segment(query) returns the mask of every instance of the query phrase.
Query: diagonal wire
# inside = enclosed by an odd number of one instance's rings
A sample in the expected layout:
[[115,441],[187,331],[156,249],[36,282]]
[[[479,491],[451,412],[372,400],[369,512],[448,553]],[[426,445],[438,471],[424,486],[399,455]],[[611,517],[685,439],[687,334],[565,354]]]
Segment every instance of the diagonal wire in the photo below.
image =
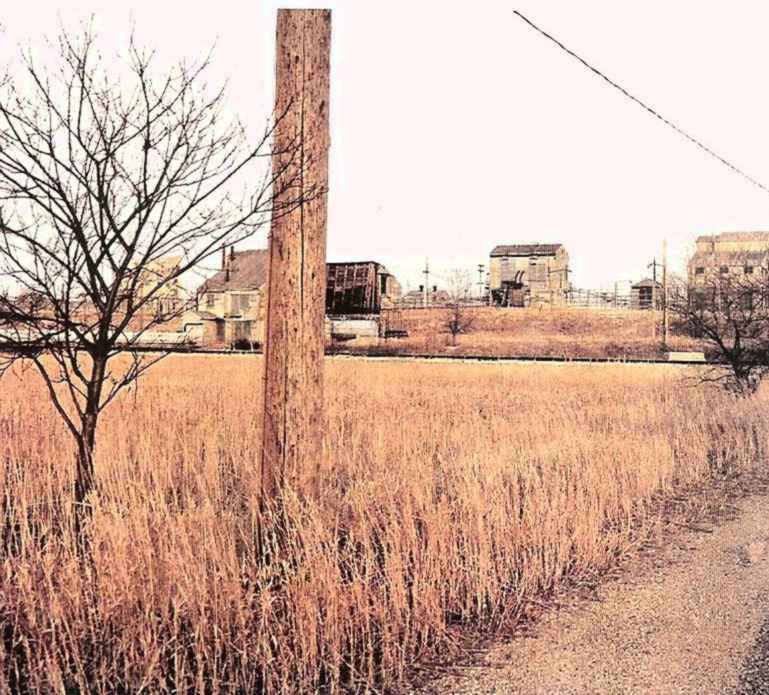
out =
[[769,193],[769,189],[717,154],[702,143],[662,116],[609,78],[578,55],[569,49],[556,39],[537,26],[515,9],[513,13],[542,35],[554,43],[612,86],[621,92],[627,97],[635,102],[664,123],[741,176],[764,191]]

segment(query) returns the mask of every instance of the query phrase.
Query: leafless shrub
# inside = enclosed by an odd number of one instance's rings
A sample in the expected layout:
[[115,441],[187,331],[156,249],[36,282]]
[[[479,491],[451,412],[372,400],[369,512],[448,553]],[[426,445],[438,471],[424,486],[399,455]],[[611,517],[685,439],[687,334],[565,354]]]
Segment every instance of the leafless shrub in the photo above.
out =
[[448,290],[450,300],[448,312],[445,322],[444,327],[451,337],[452,345],[456,347],[458,335],[467,333],[471,330],[474,320],[473,313],[466,307],[466,302],[472,287],[472,282],[469,272],[457,269],[449,277]]
[[[93,485],[93,452],[99,415],[106,405],[160,358],[133,351],[144,332],[178,315],[186,306],[179,284],[181,277],[224,245],[251,235],[271,220],[300,205],[297,180],[301,173],[295,163],[298,142],[282,153],[285,168],[295,175],[280,178],[284,191],[275,191],[280,172],[270,170],[272,132],[284,114],[278,114],[253,143],[241,122],[227,113],[224,87],[213,91],[206,82],[210,56],[192,65],[182,62],[164,73],[157,67],[154,53],[140,48],[131,36],[125,61],[111,72],[101,58],[93,29],[86,27],[75,37],[62,30],[54,47],[58,59],[40,66],[31,51],[22,52],[18,71],[0,80],[0,282],[6,289],[0,300],[0,342],[7,360],[29,359],[41,374],[52,401],[77,444],[76,504],[82,508]],[[127,354],[127,359],[113,361],[118,354]]]
[[745,263],[733,268],[727,266],[709,269],[690,276],[687,281],[680,279],[671,283],[668,301],[671,310],[677,320],[678,329],[708,343],[712,357],[720,362],[701,376],[702,381],[722,383],[729,389],[744,394],[753,393],[769,370],[769,286],[766,268],[754,267]]

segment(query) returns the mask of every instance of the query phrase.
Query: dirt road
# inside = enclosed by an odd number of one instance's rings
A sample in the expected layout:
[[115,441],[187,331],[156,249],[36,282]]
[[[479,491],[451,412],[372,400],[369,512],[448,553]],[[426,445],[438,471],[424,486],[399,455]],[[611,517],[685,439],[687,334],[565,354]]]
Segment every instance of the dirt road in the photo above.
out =
[[546,612],[527,634],[493,648],[481,657],[484,664],[450,669],[451,673],[432,681],[423,693],[470,695],[670,695],[677,692],[695,695],[752,695],[769,692],[766,676],[767,624],[769,617],[769,496],[750,496],[738,503],[741,513],[735,518],[697,531],[681,529],[664,548],[659,548],[598,587],[593,599],[572,598]]

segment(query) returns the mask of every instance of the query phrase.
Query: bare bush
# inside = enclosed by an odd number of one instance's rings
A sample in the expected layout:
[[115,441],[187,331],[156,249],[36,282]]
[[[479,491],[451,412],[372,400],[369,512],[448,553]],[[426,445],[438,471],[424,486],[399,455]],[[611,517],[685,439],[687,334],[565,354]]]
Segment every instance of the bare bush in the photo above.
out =
[[702,376],[702,380],[723,383],[727,388],[743,394],[753,393],[762,379],[769,371],[769,287],[765,268],[744,265],[734,268],[715,268],[689,277],[688,282],[680,279],[671,283],[668,300],[671,311],[676,316],[679,330],[708,343],[713,357],[719,362]]
[[469,332],[474,322],[474,315],[467,309],[466,302],[472,287],[472,282],[469,272],[461,270],[455,270],[450,276],[448,284],[449,302],[449,311],[443,328],[451,335],[452,346],[456,346],[458,336]]
[[[62,30],[55,48],[57,59],[40,66],[31,51],[23,52],[18,71],[0,80],[0,282],[7,288],[0,301],[0,340],[8,362],[18,359],[29,360],[42,376],[54,405],[77,444],[76,503],[80,509],[93,485],[93,452],[99,414],[116,396],[159,358],[133,351],[142,333],[178,315],[187,306],[180,289],[181,277],[223,246],[246,237],[300,203],[290,192],[299,188],[291,177],[279,178],[286,191],[277,210],[275,183],[281,173],[269,170],[274,123],[267,125],[259,138],[252,142],[241,123],[227,112],[224,88],[212,90],[206,82],[209,57],[193,65],[182,62],[168,72],[156,67],[154,53],[140,48],[131,37],[125,62],[109,70],[98,50],[95,33],[86,27],[75,38]],[[295,144],[283,159],[292,168]],[[122,352],[128,359],[113,361]]]

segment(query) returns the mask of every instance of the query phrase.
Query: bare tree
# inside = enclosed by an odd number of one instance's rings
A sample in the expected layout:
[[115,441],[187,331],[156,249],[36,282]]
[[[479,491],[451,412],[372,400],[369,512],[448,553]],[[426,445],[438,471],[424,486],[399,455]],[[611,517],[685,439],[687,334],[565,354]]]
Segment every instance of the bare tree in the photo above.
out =
[[735,265],[696,269],[687,280],[679,279],[670,283],[668,300],[671,313],[677,317],[678,329],[707,342],[718,363],[703,376],[703,380],[721,382],[729,388],[743,394],[752,393],[769,370],[769,289],[766,266],[752,265],[753,261],[746,259]]
[[465,305],[472,287],[472,280],[469,272],[457,268],[449,277],[448,290],[450,300],[449,309],[444,325],[445,329],[451,336],[453,346],[457,345],[457,337],[470,331],[475,318]]
[[224,88],[212,90],[206,81],[209,58],[159,71],[154,52],[139,48],[132,37],[121,67],[108,70],[98,50],[94,31],[86,26],[75,39],[62,30],[54,46],[57,57],[52,64],[39,66],[31,51],[22,51],[19,71],[0,80],[0,283],[6,290],[0,297],[0,345],[7,365],[15,359],[29,359],[43,378],[53,403],[77,444],[75,502],[81,517],[94,482],[93,454],[99,414],[112,400],[160,357],[134,351],[141,334],[181,312],[183,305],[174,294],[181,277],[225,245],[251,235],[276,216],[287,214],[299,203],[301,168],[294,165],[295,145],[281,158],[292,175],[270,170],[272,132],[284,114],[277,114],[254,142],[242,124],[227,112]]

